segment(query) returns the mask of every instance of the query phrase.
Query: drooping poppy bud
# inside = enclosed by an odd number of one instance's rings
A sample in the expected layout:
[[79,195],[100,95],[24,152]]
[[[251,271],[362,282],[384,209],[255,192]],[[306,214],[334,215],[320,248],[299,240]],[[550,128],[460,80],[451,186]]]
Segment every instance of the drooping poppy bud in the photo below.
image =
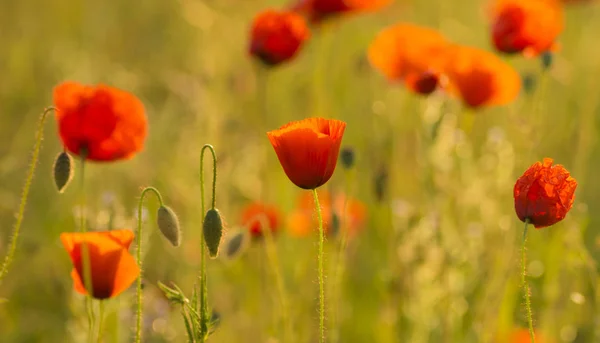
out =
[[73,160],[69,154],[65,152],[61,152],[55,160],[53,168],[53,179],[59,193],[63,193],[63,192],[72,179],[74,172],[74,164]]
[[355,153],[353,148],[349,147],[344,147],[340,152],[340,161],[342,162],[342,166],[343,166],[347,169],[349,169],[353,167],[355,162]]
[[164,206],[160,206],[158,210],[157,220],[157,224],[160,230],[163,235],[173,246],[177,247],[181,244],[181,239],[180,228],[178,218],[175,212],[171,208]]
[[217,209],[214,208],[207,211],[204,220],[203,229],[204,239],[209,252],[209,256],[212,258],[218,257],[219,249],[223,232],[223,225],[221,215]]

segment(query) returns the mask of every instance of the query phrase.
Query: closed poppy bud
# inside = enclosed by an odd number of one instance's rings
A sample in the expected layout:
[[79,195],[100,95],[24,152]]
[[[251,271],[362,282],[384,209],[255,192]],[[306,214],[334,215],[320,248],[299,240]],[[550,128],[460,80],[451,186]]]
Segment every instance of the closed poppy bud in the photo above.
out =
[[209,256],[212,258],[216,258],[218,256],[223,230],[223,225],[221,216],[218,210],[213,208],[213,209],[208,210],[204,219],[203,229],[204,239],[209,252]]
[[157,224],[160,230],[163,235],[173,246],[178,247],[180,244],[181,235],[180,234],[180,228],[178,218],[174,211],[170,208],[165,206],[160,206],[158,210],[157,220]]
[[550,226],[564,219],[574,202],[574,195],[577,185],[576,181],[562,165],[553,165],[553,160],[549,158],[545,158],[541,163],[537,162],[528,169],[517,181],[514,187],[514,194],[515,208],[518,218],[523,222],[527,221],[532,224],[538,229]]
[[355,155],[354,151],[355,150],[350,147],[346,147],[341,150],[340,155],[340,160],[345,168],[348,169],[352,168],[355,162]]
[[54,181],[59,193],[62,193],[73,177],[74,172],[74,165],[73,160],[69,154],[65,152],[61,152],[55,160],[53,168],[53,177]]
[[268,10],[259,14],[254,20],[252,27],[250,41],[250,54],[269,66],[273,66],[292,59],[300,50],[303,44],[310,36],[310,32],[303,17],[293,12]]
[[224,244],[225,248],[225,254],[224,256],[228,259],[233,259],[241,254],[246,248],[248,246],[249,238],[250,237],[247,230],[238,230],[237,232],[228,234],[228,237]]
[[289,123],[276,130],[267,133],[269,139],[288,178],[297,186],[303,189],[314,189],[326,183],[332,176],[336,166],[341,143],[346,125],[346,123],[338,120],[318,118],[309,118],[303,120]]

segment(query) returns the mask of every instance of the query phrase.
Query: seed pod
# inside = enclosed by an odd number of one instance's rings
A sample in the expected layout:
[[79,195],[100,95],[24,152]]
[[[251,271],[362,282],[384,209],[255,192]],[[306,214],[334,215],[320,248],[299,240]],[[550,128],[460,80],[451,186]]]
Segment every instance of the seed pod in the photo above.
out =
[[56,186],[59,193],[62,193],[73,177],[74,165],[73,161],[70,155],[65,152],[61,152],[57,157],[54,162],[53,171],[53,178]]
[[165,206],[160,206],[158,210],[157,221],[158,226],[160,230],[163,235],[173,246],[178,247],[180,244],[180,237],[181,239],[179,223],[177,216],[174,211],[170,208]]
[[223,227],[221,216],[217,209],[214,208],[207,211],[204,221],[203,228],[204,239],[209,252],[209,256],[212,258],[217,258],[219,251],[219,247],[221,242]]

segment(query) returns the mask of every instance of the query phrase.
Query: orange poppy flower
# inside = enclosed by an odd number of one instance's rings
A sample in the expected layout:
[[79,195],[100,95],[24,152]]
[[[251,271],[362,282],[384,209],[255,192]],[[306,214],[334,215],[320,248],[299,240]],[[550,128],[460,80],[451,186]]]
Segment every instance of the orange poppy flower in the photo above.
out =
[[370,63],[391,81],[403,81],[408,88],[419,94],[430,94],[436,89],[439,83],[439,75],[443,65],[445,50],[450,43],[436,30],[411,24],[402,23],[387,28],[380,32],[368,49],[368,56]]
[[[367,209],[365,205],[357,199],[349,198],[341,193],[330,194],[330,192],[319,190],[318,194],[322,212],[324,229],[325,233],[329,234],[333,231],[339,230],[341,225],[346,230],[351,237],[356,235],[364,226],[367,216]],[[288,226],[291,234],[295,236],[306,236],[312,231],[316,232],[318,227],[318,220],[315,211],[314,199],[312,193],[303,192],[298,199],[297,206],[288,219]]]
[[75,82],[64,82],[54,88],[54,104],[57,109],[56,114],[60,136],[66,149],[72,153],[78,155],[85,154],[86,160],[101,161],[112,161],[131,158],[136,153],[142,150],[147,133],[147,121],[143,105],[140,100],[130,93],[115,88],[100,84],[96,86],[83,85]]
[[285,11],[281,11],[267,10],[257,15],[254,20],[252,27],[250,41],[250,54],[261,60],[264,64],[273,66],[289,60],[295,57],[300,50],[303,44],[310,36],[310,32],[303,17],[293,12]]
[[288,178],[297,186],[304,189],[314,189],[326,183],[331,177],[335,169],[346,123],[338,120],[318,118],[308,118],[300,121],[291,122],[278,129],[267,133],[269,139]]
[[515,210],[519,219],[524,222],[526,219],[537,228],[541,228],[550,226],[564,219],[567,213],[572,207],[574,199],[574,195],[577,185],[576,181],[562,165],[553,165],[553,160],[549,158],[544,158],[543,163],[537,162],[528,169],[517,181],[514,187]]
[[127,289],[139,276],[140,270],[135,260],[128,250],[135,234],[128,230],[112,230],[114,231],[79,233],[61,233],[60,238],[72,261],[74,268],[71,273],[75,290],[82,294],[88,294],[83,281],[82,244],[86,243],[90,258],[92,290],[94,298],[103,299],[115,297]]
[[[529,343],[531,342],[529,330],[522,328],[521,329],[517,329],[513,331],[510,335],[507,336],[508,340],[502,340],[497,343]],[[550,341],[545,340],[544,336],[536,332],[535,333],[535,339],[536,343],[544,343]]]
[[[253,237],[259,237],[263,235],[263,229],[270,229],[274,233],[278,231],[281,220],[281,214],[276,206],[255,202],[250,204],[243,209],[241,217],[242,217],[241,221],[242,225],[246,226]],[[269,227],[265,228],[262,227],[263,223],[261,220],[261,215],[263,217]]]
[[496,0],[493,10],[492,39],[495,46],[499,51],[507,53],[518,53],[522,52],[529,56],[536,56],[546,51],[553,49],[556,38],[562,30],[564,25],[563,10],[558,0]]
[[489,52],[475,48],[455,45],[446,51],[444,73],[448,80],[447,90],[451,93],[457,94],[466,105],[475,108],[483,106],[500,105],[506,104],[514,100],[519,94],[521,87],[521,78],[515,70],[495,55]]
[[374,11],[379,9],[391,3],[393,0],[298,0],[298,2],[292,6],[292,10],[305,15],[312,23],[317,23],[334,16],[341,14]]

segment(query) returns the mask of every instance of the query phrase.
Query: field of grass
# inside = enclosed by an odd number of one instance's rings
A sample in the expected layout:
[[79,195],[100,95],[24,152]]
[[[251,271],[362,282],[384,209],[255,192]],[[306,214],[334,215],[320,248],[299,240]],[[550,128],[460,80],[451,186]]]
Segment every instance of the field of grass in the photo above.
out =
[[[144,342],[187,342],[179,306],[170,304],[156,284],[178,285],[189,297],[197,280],[201,256],[202,218],[199,174],[200,150],[205,143],[214,145],[218,159],[217,205],[226,223],[225,242],[241,229],[240,211],[255,200],[277,205],[283,215],[280,230],[274,235],[275,269],[267,239],[255,239],[236,256],[207,260],[208,302],[221,319],[209,342],[282,342],[288,324],[292,329],[292,342],[317,342],[318,332],[317,231],[301,237],[290,233],[299,197],[306,194],[287,179],[265,134],[292,120],[315,116],[340,119],[348,123],[341,147],[355,151],[356,165],[345,169],[340,163],[324,190],[362,201],[366,209],[364,222],[354,235],[329,235],[325,245],[327,341],[343,343],[510,342],[510,333],[527,327],[520,281],[520,246],[523,224],[515,214],[513,195],[514,182],[529,166],[547,156],[566,167],[578,182],[575,203],[565,219],[552,227],[529,231],[527,268],[536,330],[546,338],[540,342],[600,343],[600,228],[600,146],[598,140],[600,109],[600,3],[576,4],[565,7],[565,24],[551,68],[544,70],[539,59],[502,55],[528,82],[517,99],[510,105],[470,110],[440,92],[428,97],[416,96],[401,85],[390,83],[368,63],[366,49],[381,29],[402,21],[436,28],[454,42],[492,51],[485,0],[398,0],[381,11],[340,17],[314,29],[310,39],[295,60],[264,72],[248,54],[250,24],[260,10],[288,6],[280,0],[54,1],[5,1],[0,4],[0,254],[5,256],[30,158],[38,115],[52,103],[52,87],[67,79],[89,84],[105,83],[134,93],[145,105],[150,130],[143,151],[130,160],[111,163],[87,163],[85,170],[86,206],[80,207],[80,173],[62,195],[57,193],[52,180],[52,160],[63,150],[53,115],[47,120],[40,158],[31,189],[14,263],[0,286],[0,342],[86,342],[87,320],[84,298],[73,290],[70,260],[59,239],[60,232],[77,232],[80,213],[84,213],[90,230],[135,229],[137,204],[143,186],[155,186],[180,218],[182,246],[170,247],[155,226],[158,201],[149,195],[144,204]],[[135,322],[135,286],[107,303],[104,342],[132,342]],[[282,281],[287,316],[284,324],[277,277]],[[209,158],[205,162],[207,190],[211,179]]]

